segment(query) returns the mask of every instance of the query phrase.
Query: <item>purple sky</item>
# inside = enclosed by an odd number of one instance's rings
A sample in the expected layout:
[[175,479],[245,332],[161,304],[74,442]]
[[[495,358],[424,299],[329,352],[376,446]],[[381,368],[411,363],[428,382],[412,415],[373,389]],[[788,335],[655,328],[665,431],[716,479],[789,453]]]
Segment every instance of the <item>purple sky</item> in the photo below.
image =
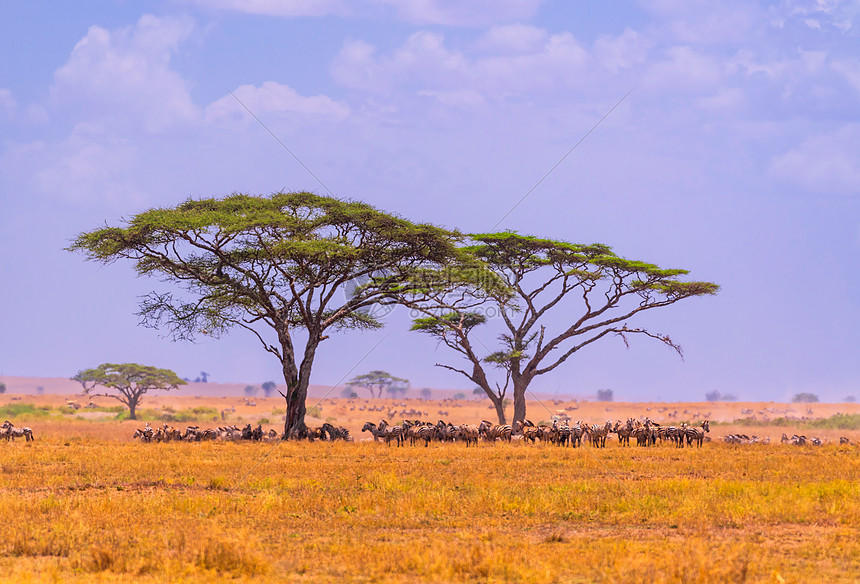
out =
[[[860,77],[858,1],[705,2],[662,0],[601,4],[546,0],[258,0],[171,0],[144,2],[59,3],[38,1],[0,5],[0,307],[0,375],[64,376],[106,361],[155,364],[192,378],[205,369],[216,382],[282,381],[278,363],[243,331],[195,345],[172,343],[137,325],[137,298],[160,284],[136,277],[129,265],[98,266],[63,250],[74,235],[153,207],[176,205],[188,197],[303,189],[357,199],[413,219],[476,232],[491,229],[627,91],[630,95],[499,227],[574,242],[603,242],[625,257],[691,270],[690,277],[721,284],[719,296],[686,301],[643,320],[685,347],[685,361],[660,344],[636,338],[629,348],[611,338],[584,351],[532,387],[538,392],[588,396],[610,387],[618,399],[700,399],[712,389],[744,399],[785,400],[803,390],[833,401],[860,394]],[[383,332],[339,334],[322,345],[313,381],[325,385],[371,369],[385,369],[423,386],[471,389],[470,382],[433,364],[456,358],[429,338],[408,332],[409,315],[393,312]],[[324,184],[316,181],[228,92],[233,91]],[[483,341],[495,345],[491,326]]]

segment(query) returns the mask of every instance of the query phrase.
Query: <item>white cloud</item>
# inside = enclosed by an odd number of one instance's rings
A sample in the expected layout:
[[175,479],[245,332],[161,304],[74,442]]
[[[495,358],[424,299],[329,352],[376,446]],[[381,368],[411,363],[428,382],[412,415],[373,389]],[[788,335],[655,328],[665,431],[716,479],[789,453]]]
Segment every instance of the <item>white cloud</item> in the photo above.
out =
[[619,36],[601,35],[595,40],[594,47],[595,59],[604,67],[614,73],[622,69],[643,63],[647,60],[653,43],[635,31],[628,28]]
[[86,35],[74,48],[67,63],[55,72],[52,90],[52,105],[57,108],[72,107],[81,109],[79,118],[104,121],[114,125],[142,125],[145,130],[151,132],[161,132],[176,124],[194,120],[200,115],[191,98],[184,80],[170,68],[171,56],[191,33],[194,27],[193,22],[183,18],[160,18],[146,14],[133,26],[111,31],[95,26],[91,27]]
[[762,20],[761,11],[755,4],[744,0],[725,0],[721,2],[714,2],[707,0],[640,0],[646,9],[653,14],[661,30],[668,34],[672,41],[692,45],[699,45],[715,43],[720,44],[746,39],[750,31],[760,26]]
[[348,106],[323,95],[306,97],[300,95],[288,86],[273,81],[263,82],[259,88],[251,85],[243,85],[237,88],[232,95],[226,95],[205,108],[205,121],[214,125],[237,120],[245,121],[251,118],[247,110],[258,116],[269,114],[299,114],[304,117],[316,117],[334,120],[341,120],[347,117],[350,111]]
[[570,33],[550,34],[538,30],[519,27],[503,29],[482,37],[477,44],[483,51],[493,47],[502,49],[501,53],[485,54],[475,57],[446,46],[445,38],[440,34],[422,31],[411,35],[402,46],[387,54],[379,54],[373,46],[363,41],[346,42],[332,66],[332,75],[342,85],[370,93],[386,95],[397,89],[397,95],[412,94],[441,97],[468,96],[468,100],[503,100],[520,93],[536,94],[573,87],[587,87],[589,70],[592,60],[588,53]]
[[321,16],[329,14],[345,14],[347,10],[342,1],[338,0],[188,0],[189,3],[194,4],[202,8],[223,11],[229,11],[260,15],[280,17]]
[[380,3],[392,7],[400,18],[414,24],[429,24],[463,26],[485,26],[495,23],[515,22],[527,19],[534,15],[542,0],[472,0],[468,1],[458,0],[369,0],[373,3]]
[[849,124],[832,133],[810,137],[798,146],[776,157],[771,161],[769,173],[780,181],[796,186],[813,193],[860,196],[860,164],[857,159],[860,148],[860,124]]
[[521,24],[495,26],[491,28],[475,41],[475,48],[481,51],[499,54],[518,54],[538,52],[542,49],[549,35],[545,30],[533,26]]
[[821,31],[826,27],[832,27],[845,33],[852,28],[854,20],[860,12],[860,3],[856,0],[783,0],[780,4],[772,8],[772,22],[776,25],[783,28],[788,21],[797,20],[810,28]]
[[340,0],[186,0],[202,8],[279,17],[323,16],[327,15],[346,16],[372,15],[379,6],[391,10],[398,19],[418,25],[485,26],[497,23],[514,22],[532,17],[543,0],[409,0],[351,0],[347,2]]
[[142,200],[139,191],[130,175],[138,162],[137,150],[128,140],[106,136],[98,129],[85,124],[79,124],[67,139],[56,143],[38,141],[12,146],[5,152],[0,163],[6,175],[18,177],[21,182],[20,186],[46,200],[55,200],[78,204],[100,203],[116,207]]
[[700,51],[687,46],[675,46],[665,50],[661,60],[654,62],[647,67],[643,84],[652,89],[663,93],[668,92],[685,94],[706,93],[722,89],[726,74],[726,65],[722,60],[706,52]]

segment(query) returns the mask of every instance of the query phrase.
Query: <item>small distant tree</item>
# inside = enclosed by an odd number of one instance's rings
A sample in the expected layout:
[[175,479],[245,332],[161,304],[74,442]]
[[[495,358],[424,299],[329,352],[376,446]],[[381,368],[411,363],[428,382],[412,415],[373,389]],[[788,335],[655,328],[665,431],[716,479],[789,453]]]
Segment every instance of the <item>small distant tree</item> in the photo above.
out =
[[484,395],[484,389],[480,387],[475,387],[472,392],[473,395],[480,396]]
[[613,390],[609,389],[601,389],[597,391],[596,397],[597,401],[606,402],[613,402],[614,398]]
[[802,392],[794,395],[792,399],[792,403],[815,403],[819,402],[819,397],[815,394],[806,392]]
[[401,396],[405,394],[408,388],[408,384],[397,383],[389,386],[385,389],[386,393],[393,397]]
[[269,397],[275,393],[276,389],[276,383],[273,381],[267,381],[262,384],[262,389],[265,397]]
[[409,386],[409,382],[407,379],[396,377],[385,371],[375,370],[368,373],[358,376],[347,382],[346,387],[352,389],[365,389],[369,391],[372,398],[381,398],[384,392],[392,393],[392,388],[396,388],[394,392],[400,391],[400,387],[404,392]]
[[345,398],[352,399],[356,398],[359,396],[358,395],[353,389],[349,387],[345,387],[341,392],[341,396]]
[[722,396],[720,392],[716,390],[706,392],[705,397],[706,401],[711,402],[716,402],[721,400]]
[[466,398],[466,394],[462,392],[457,392],[452,396],[454,400],[465,400]]
[[203,371],[202,371],[199,376],[195,379],[195,382],[207,383],[208,381],[209,374],[207,372]]
[[2,394],[6,393],[7,389],[5,383],[0,383],[0,394]]
[[856,397],[852,395],[850,395],[845,398],[845,401],[849,403],[853,403],[856,402]]
[[[173,371],[132,363],[117,364],[105,363],[96,368],[79,371],[72,379],[81,383],[84,393],[94,396],[110,397],[118,400],[129,408],[129,419],[136,419],[136,411],[144,394],[154,390],[168,390],[175,389],[186,382],[177,376]],[[104,388],[105,393],[92,393],[97,386]]]
[[44,387],[42,386],[37,386],[36,389],[36,394],[39,395],[43,395],[44,391]]
[[248,397],[252,397],[256,396],[258,392],[258,388],[256,386],[252,385],[247,385],[244,389],[244,394]]
[[423,388],[420,393],[420,394],[423,399],[427,400],[431,399],[432,395],[432,391],[428,388]]

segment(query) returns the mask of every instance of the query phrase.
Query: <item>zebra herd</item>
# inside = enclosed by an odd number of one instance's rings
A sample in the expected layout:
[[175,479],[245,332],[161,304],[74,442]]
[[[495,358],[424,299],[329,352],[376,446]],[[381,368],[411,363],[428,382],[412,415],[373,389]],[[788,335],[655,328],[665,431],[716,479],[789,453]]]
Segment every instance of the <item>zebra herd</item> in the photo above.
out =
[[7,442],[16,438],[24,437],[26,442],[34,441],[33,431],[29,427],[17,428],[9,421],[7,419],[0,427],[0,438],[4,438]]
[[366,421],[361,432],[370,432],[375,441],[384,441],[389,447],[393,441],[398,447],[408,442],[412,445],[423,442],[425,447],[432,441],[447,442],[463,441],[468,446],[483,440],[488,442],[520,440],[529,443],[545,443],[576,448],[586,443],[596,448],[604,448],[610,434],[616,434],[621,446],[630,446],[630,438],[635,438],[637,446],[647,447],[668,441],[679,448],[696,446],[701,447],[709,430],[709,420],[704,420],[698,427],[683,423],[679,426],[664,426],[647,418],[643,421],[631,419],[625,423],[608,421],[603,425],[577,422],[571,426],[568,422],[554,421],[552,425],[536,425],[528,420],[510,425],[500,425],[484,420],[478,425],[463,424],[458,426],[440,419],[437,423],[407,420],[397,425],[391,425],[385,418],[378,424]]
[[[194,441],[194,442],[215,440],[230,441],[275,441],[282,438],[275,429],[264,431],[259,423],[255,428],[250,423],[241,428],[235,425],[201,429],[199,426],[187,426],[184,433],[179,429],[171,427],[165,422],[162,427],[154,429],[149,421],[143,428],[139,428],[134,431],[133,439],[139,439],[144,442]],[[332,441],[337,440],[352,441],[347,428],[336,427],[329,423],[325,423],[320,427],[307,428],[306,438],[311,441],[317,440]]]
[[196,441],[219,440],[228,440],[233,441],[244,440],[257,441],[278,439],[278,434],[273,429],[268,432],[263,431],[260,425],[253,429],[251,424],[247,424],[244,428],[240,428],[235,425],[215,428],[208,428],[202,429],[198,426],[187,426],[184,433],[179,429],[171,427],[165,422],[162,427],[154,429],[148,421],[143,428],[139,428],[134,431],[133,439],[138,439],[142,442]]

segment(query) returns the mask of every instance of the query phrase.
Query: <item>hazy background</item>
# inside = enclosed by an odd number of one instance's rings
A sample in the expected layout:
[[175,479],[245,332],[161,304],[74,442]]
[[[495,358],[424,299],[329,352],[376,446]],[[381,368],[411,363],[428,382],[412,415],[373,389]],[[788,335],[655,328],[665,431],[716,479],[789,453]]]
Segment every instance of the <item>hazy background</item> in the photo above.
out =
[[[600,388],[612,388],[617,399],[695,400],[714,389],[743,399],[784,400],[805,390],[831,401],[860,393],[860,61],[857,56],[860,3],[853,1],[708,2],[657,0],[605,4],[547,0],[279,0],[168,0],[146,2],[2,3],[0,16],[0,375],[66,377],[98,363],[131,361],[171,368],[186,378],[207,371],[212,381],[250,383],[282,379],[278,363],[243,331],[195,345],[172,343],[137,325],[137,299],[160,283],[136,277],[129,265],[98,266],[62,250],[76,234],[156,206],[171,206],[191,197],[301,189],[358,199],[406,217],[470,231],[488,231],[632,87],[634,92],[499,227],[573,242],[606,242],[621,256],[691,270],[691,278],[719,282],[719,296],[685,301],[640,321],[672,336],[685,350],[685,361],[659,343],[634,338],[630,348],[611,338],[582,352],[531,387],[543,394],[593,395]],[[426,337],[408,332],[409,314],[399,309],[383,331],[335,335],[321,346],[312,381],[328,385],[371,369],[386,369],[418,386],[473,389],[469,381],[433,365],[455,357]],[[306,172],[228,92],[233,91],[324,184]],[[490,329],[481,338],[494,348]]]

